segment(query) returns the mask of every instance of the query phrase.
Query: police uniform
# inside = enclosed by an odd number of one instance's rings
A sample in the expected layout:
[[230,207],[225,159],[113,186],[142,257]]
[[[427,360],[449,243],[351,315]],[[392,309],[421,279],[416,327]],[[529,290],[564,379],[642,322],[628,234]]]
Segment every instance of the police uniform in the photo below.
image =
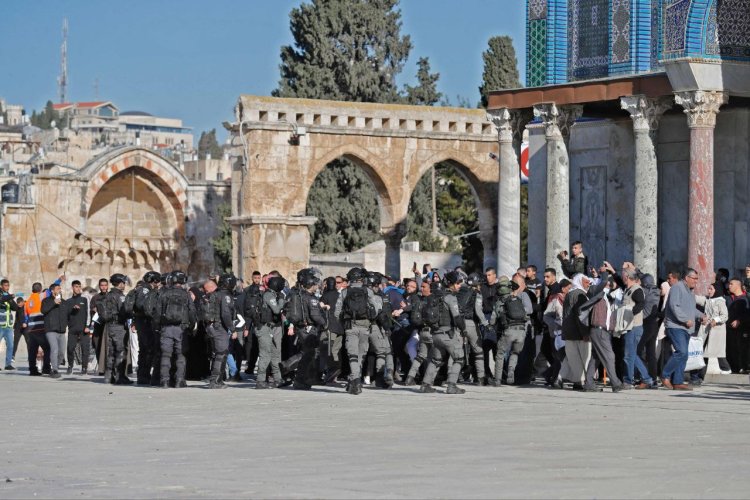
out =
[[263,294],[263,304],[261,310],[261,323],[255,334],[258,340],[259,353],[256,383],[256,388],[268,388],[265,378],[270,363],[275,385],[279,384],[282,379],[280,368],[282,331],[283,324],[281,314],[286,303],[285,299],[279,296],[280,292],[268,289]]
[[210,380],[210,387],[224,387],[221,377],[223,364],[228,351],[229,337],[234,327],[235,310],[234,299],[229,291],[222,289],[218,289],[204,297],[204,307],[207,307],[207,316],[205,320],[206,331],[211,345],[212,357]]
[[159,363],[158,348],[157,349],[158,337],[153,331],[159,331],[152,328],[152,320],[150,316],[150,311],[147,310],[147,306],[152,294],[156,292],[151,285],[145,283],[136,287],[131,293],[135,293],[135,303],[133,309],[133,322],[136,329],[138,340],[138,358],[137,383],[145,385],[152,383],[151,372],[155,364]]
[[481,382],[485,377],[484,351],[482,345],[482,337],[479,328],[485,329],[489,327],[489,323],[485,317],[482,307],[482,296],[469,286],[463,285],[458,293],[461,312],[465,322],[466,339],[470,350],[474,357],[474,364],[477,380]]
[[422,387],[422,392],[434,392],[432,385],[439,369],[445,361],[449,362],[447,383],[448,387],[447,393],[462,393],[464,389],[457,389],[456,385],[463,363],[463,345],[461,333],[465,330],[465,323],[458,306],[458,302],[454,294],[447,293],[438,299],[443,301],[443,305],[441,305],[440,324],[432,329],[432,337],[433,343],[430,352],[430,361],[425,374]]
[[108,309],[117,310],[115,317],[107,320],[105,324],[105,330],[107,342],[107,360],[105,370],[105,381],[110,381],[111,383],[124,384],[133,383],[126,377],[126,346],[125,341],[127,333],[127,319],[123,310],[123,305],[125,298],[123,291],[114,286],[106,295],[101,306]]
[[316,296],[303,288],[300,288],[300,294],[304,308],[304,318],[302,323],[294,325],[302,357],[297,368],[294,384],[294,389],[308,389],[316,380],[318,376],[315,360],[315,353],[319,343],[319,334],[326,328],[326,320],[321,310],[319,301]]
[[382,293],[382,291],[374,292],[375,302],[381,301],[376,308],[378,315],[377,322],[372,325],[372,331],[369,338],[370,344],[370,349],[375,353],[375,363],[376,383],[381,386],[388,388],[392,387],[394,382],[393,378],[394,364],[390,338],[391,334],[392,322],[391,310],[389,298]]
[[160,372],[161,376],[160,385],[165,388],[169,386],[169,377],[172,359],[174,358],[176,367],[175,374],[175,387],[185,387],[185,358],[183,352],[183,338],[185,331],[192,330],[196,321],[196,312],[194,304],[188,292],[179,286],[172,286],[163,291],[159,296],[155,308],[156,312],[155,316],[157,326],[160,330],[160,337],[161,365]]

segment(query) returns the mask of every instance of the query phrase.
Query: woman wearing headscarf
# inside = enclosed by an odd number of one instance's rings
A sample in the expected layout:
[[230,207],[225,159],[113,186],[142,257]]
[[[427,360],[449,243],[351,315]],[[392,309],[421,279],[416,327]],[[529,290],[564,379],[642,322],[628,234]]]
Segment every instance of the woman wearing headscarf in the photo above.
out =
[[[731,374],[731,369],[726,359],[726,323],[728,319],[728,311],[723,294],[723,286],[720,282],[708,286],[708,295],[705,299],[704,310],[705,316],[700,327],[698,335],[705,341],[704,358],[708,359],[706,374]],[[702,302],[699,297],[696,302]]]

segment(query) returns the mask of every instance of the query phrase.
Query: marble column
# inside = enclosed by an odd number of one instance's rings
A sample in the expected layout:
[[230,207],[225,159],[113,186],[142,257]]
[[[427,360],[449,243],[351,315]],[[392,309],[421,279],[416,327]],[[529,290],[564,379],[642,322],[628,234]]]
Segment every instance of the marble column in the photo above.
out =
[[630,113],[634,126],[635,168],[634,223],[633,246],[633,262],[644,272],[656,277],[658,257],[657,249],[658,233],[658,173],[656,151],[656,136],[659,120],[664,112],[672,107],[673,102],[672,98],[653,99],[642,95],[621,97],[621,107]]
[[563,276],[561,265],[556,256],[563,250],[570,251],[569,245],[570,237],[570,213],[569,209],[570,193],[570,185],[569,160],[567,143],[572,125],[582,113],[582,106],[571,106],[559,107],[552,103],[542,103],[534,106],[534,115],[540,118],[545,128],[545,133],[547,153],[547,214],[546,229],[545,266],[555,267],[559,277]]
[[682,106],[687,117],[690,131],[690,170],[688,212],[688,266],[696,270],[699,275],[696,293],[705,294],[715,272],[714,265],[714,131],[717,115],[722,104],[726,103],[728,98],[727,93],[716,91],[689,91],[675,93],[675,102]]
[[512,276],[521,263],[521,249],[520,214],[521,210],[520,195],[521,190],[519,157],[521,140],[523,129],[531,117],[531,113],[504,108],[488,112],[488,117],[495,125],[498,131],[499,151],[499,171],[497,225],[497,271],[499,276],[503,275]]

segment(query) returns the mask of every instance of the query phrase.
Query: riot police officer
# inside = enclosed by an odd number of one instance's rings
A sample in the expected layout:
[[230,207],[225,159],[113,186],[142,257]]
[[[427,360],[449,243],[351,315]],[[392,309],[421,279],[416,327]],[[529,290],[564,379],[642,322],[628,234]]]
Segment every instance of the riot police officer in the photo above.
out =
[[468,349],[473,356],[474,366],[476,371],[475,378],[476,383],[480,385],[487,385],[485,374],[484,352],[482,346],[482,338],[480,326],[482,330],[489,328],[489,322],[485,317],[482,307],[483,300],[479,288],[481,284],[481,277],[475,273],[471,273],[461,286],[456,295],[460,310],[465,322],[466,330],[466,341],[468,345]]
[[151,371],[155,364],[159,362],[156,358],[158,337],[154,333],[151,317],[154,293],[161,277],[160,273],[153,271],[148,271],[144,276],[141,283],[128,293],[126,302],[132,301],[133,307],[133,322],[137,331],[139,349],[138,356],[137,383],[141,385],[151,385]]
[[210,343],[212,355],[211,371],[208,388],[213,389],[227,388],[221,379],[222,371],[228,350],[230,336],[234,328],[235,306],[232,293],[237,281],[233,274],[225,274],[219,277],[218,284],[210,279],[203,285],[206,292],[202,303],[202,317]]
[[420,391],[424,393],[432,393],[436,391],[432,385],[438,370],[446,362],[450,363],[448,371],[447,387],[446,394],[464,394],[465,390],[456,386],[463,362],[463,343],[462,336],[465,329],[465,323],[460,311],[455,294],[461,286],[461,278],[455,271],[447,272],[444,278],[444,283],[448,290],[445,294],[438,290],[432,290],[431,300],[427,301],[423,309],[423,318],[429,322],[432,332],[433,345],[430,353],[431,361],[427,368]]
[[160,294],[155,306],[155,321],[160,332],[161,367],[160,372],[161,376],[160,385],[163,389],[169,387],[170,370],[172,359],[176,359],[175,379],[177,388],[186,387],[185,376],[185,359],[182,348],[183,335],[187,331],[192,331],[196,321],[196,312],[192,297],[184,287],[187,282],[187,276],[181,271],[174,271],[171,275],[171,285]]
[[125,385],[134,383],[126,375],[126,352],[127,318],[123,306],[125,298],[124,291],[128,279],[124,274],[116,273],[111,276],[109,281],[112,287],[101,302],[101,309],[99,313],[104,322],[107,341],[107,358],[105,370],[105,381],[119,385]]
[[367,277],[376,299],[382,302],[376,307],[377,313],[376,319],[372,327],[369,339],[371,349],[375,354],[376,386],[389,389],[393,386],[394,380],[393,376],[394,368],[394,363],[390,338],[394,324],[393,319],[393,313],[389,298],[385,295],[384,290],[387,285],[387,280],[381,273],[372,273]]
[[411,386],[416,385],[416,379],[423,364],[428,361],[433,342],[432,337],[432,332],[429,326],[425,324],[422,315],[422,307],[432,294],[431,282],[423,281],[420,286],[421,297],[416,300],[413,300],[411,316],[411,321],[418,325],[418,329],[419,341],[416,355],[411,364],[410,369],[404,382],[404,386]]
[[[268,288],[264,291],[260,314],[260,324],[255,333],[257,337],[259,349],[258,368],[256,382],[256,389],[276,388],[281,382],[282,376],[280,369],[282,332],[283,324],[282,312],[286,303],[284,292],[286,282],[283,277],[278,275],[268,278]],[[270,363],[274,381],[270,386],[265,378]]]
[[382,300],[376,297],[371,289],[364,284],[367,278],[367,271],[362,268],[352,268],[347,274],[349,287],[341,291],[335,307],[335,314],[344,325],[346,338],[345,343],[349,358],[350,372],[347,388],[348,393],[355,395],[362,393],[362,358],[367,354],[370,343],[369,336],[382,304]]
[[300,306],[299,314],[291,312],[296,300],[295,295],[290,295],[286,308],[287,319],[292,323],[302,355],[296,373],[293,388],[300,390],[309,390],[312,384],[318,377],[317,366],[315,362],[315,355],[320,339],[320,334],[326,327],[326,319],[320,307],[329,307],[320,303],[316,295],[321,281],[311,271],[300,274],[297,286],[297,293],[299,294]]

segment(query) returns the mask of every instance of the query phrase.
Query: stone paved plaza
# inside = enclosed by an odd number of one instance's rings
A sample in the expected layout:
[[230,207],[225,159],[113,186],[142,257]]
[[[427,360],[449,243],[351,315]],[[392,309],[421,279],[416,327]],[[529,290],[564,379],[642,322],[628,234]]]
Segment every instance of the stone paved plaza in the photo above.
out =
[[367,389],[356,398],[337,388],[317,388],[309,393],[286,390],[254,391],[251,382],[212,392],[196,381],[180,391],[103,385],[101,377],[64,376],[60,381],[5,371],[0,373],[0,392],[4,413],[0,498],[183,497],[488,498],[492,497],[687,498],[747,498],[750,494],[750,391],[747,385],[711,385],[687,394],[663,390],[592,394],[532,387],[482,388],[469,386],[463,396],[423,395],[410,388],[398,387],[390,391]]

